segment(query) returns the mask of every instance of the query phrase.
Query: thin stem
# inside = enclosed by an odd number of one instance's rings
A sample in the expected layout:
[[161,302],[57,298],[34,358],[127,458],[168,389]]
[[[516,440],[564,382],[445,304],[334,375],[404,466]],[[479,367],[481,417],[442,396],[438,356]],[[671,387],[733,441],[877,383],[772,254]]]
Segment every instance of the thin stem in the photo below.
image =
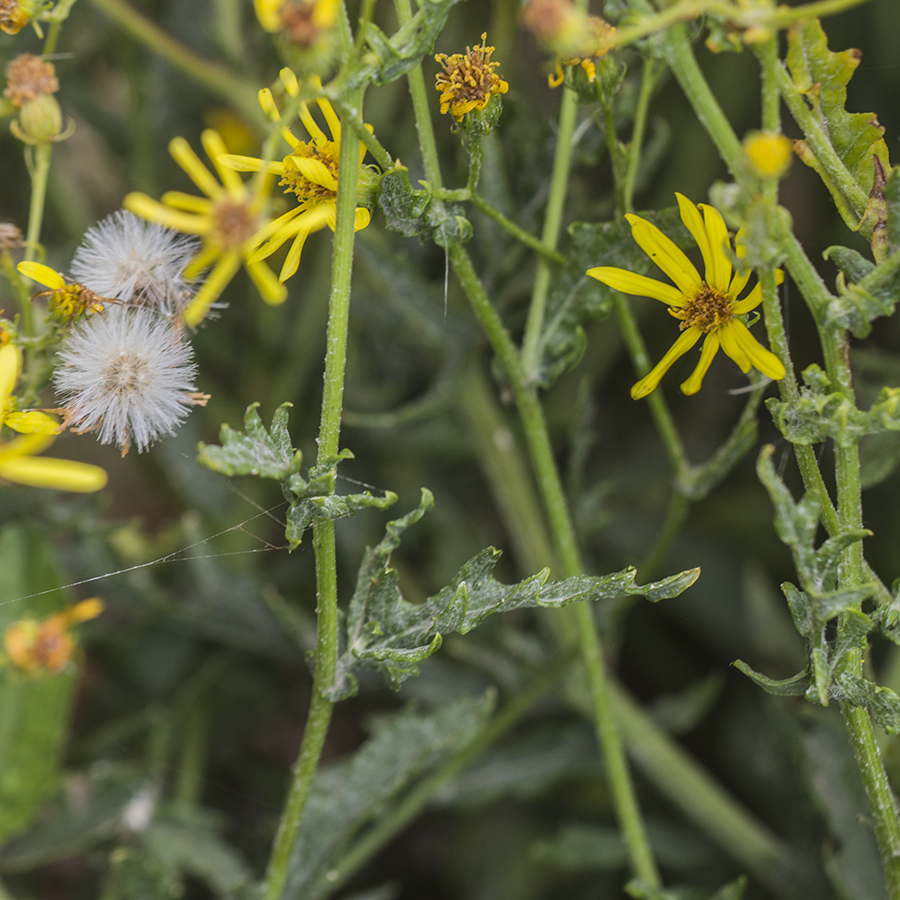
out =
[[634,194],[651,99],[659,70],[657,62],[652,56],[647,56],[644,61],[640,95],[638,101],[625,175],[621,193],[623,202],[623,213],[631,213],[634,209]]
[[[31,178],[31,194],[29,208],[29,217],[26,235],[25,260],[32,260],[36,257],[40,241],[52,152],[52,143],[42,143],[28,149],[32,151],[29,171]],[[34,336],[35,330],[34,318],[31,303],[26,301],[20,305],[22,333],[28,337]]]
[[[559,117],[559,127],[541,243],[555,250],[559,239],[570,170],[572,144],[577,116],[577,98],[574,91],[565,89],[562,95]],[[523,342],[522,353],[523,367],[529,382],[534,380],[540,361],[540,347],[543,330],[547,299],[552,271],[542,256],[538,262]]]
[[[319,519],[313,525],[313,546],[316,564],[317,592],[317,636],[311,701],[300,752],[268,866],[263,894],[264,900],[279,900],[284,890],[294,841],[301,823],[332,715],[332,704],[327,695],[334,682],[338,649],[338,602],[334,521]],[[358,150],[354,141],[342,140],[340,149],[335,236],[332,263],[332,283],[326,344],[325,370],[318,453],[318,465],[331,466],[338,453],[346,361],[358,172]],[[361,107],[362,89],[357,89],[347,100],[352,109]]]
[[549,263],[556,266],[562,265],[565,260],[564,255],[545,244],[512,221],[505,216],[478,193],[473,190],[468,193],[467,198],[475,208],[507,231],[518,240],[533,250]]

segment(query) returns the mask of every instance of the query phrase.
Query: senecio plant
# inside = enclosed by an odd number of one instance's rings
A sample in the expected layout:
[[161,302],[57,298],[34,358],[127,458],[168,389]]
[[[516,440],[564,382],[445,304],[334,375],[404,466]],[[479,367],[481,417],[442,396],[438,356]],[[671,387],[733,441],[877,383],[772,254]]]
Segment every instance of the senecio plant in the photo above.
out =
[[897,31],[895,0],[606,0],[594,10],[581,0],[279,0],[130,3],[126,0],[0,0],[0,61],[3,67],[0,214],[0,898],[500,898],[900,898],[900,693],[900,582],[895,545],[900,382],[894,313],[900,290],[900,178],[876,114],[848,109],[848,86],[861,60],[841,29]]

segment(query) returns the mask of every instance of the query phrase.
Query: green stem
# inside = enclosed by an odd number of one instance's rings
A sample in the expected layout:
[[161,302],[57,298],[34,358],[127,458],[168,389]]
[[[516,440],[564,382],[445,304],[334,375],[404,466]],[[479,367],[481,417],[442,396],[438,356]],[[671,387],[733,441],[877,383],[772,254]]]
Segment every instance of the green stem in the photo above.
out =
[[700,69],[692,50],[684,25],[676,25],[666,35],[665,51],[667,61],[699,120],[714,142],[721,156],[735,178],[739,178],[742,170],[743,149]]
[[[559,127],[541,243],[555,250],[559,239],[570,170],[571,152],[577,113],[577,98],[574,91],[564,89],[559,114]],[[529,383],[535,380],[540,363],[540,348],[546,310],[546,305],[552,271],[542,256],[538,262],[523,342],[522,353],[523,368]]]
[[198,56],[190,47],[176,40],[122,0],[90,0],[93,4],[114,20],[117,24],[175,67],[240,111],[249,121],[262,128],[268,125],[258,105],[256,88],[243,79],[235,75],[227,68]]
[[[849,205],[857,220],[862,218],[867,205],[868,199],[865,193],[859,186],[835,150],[829,136],[808,106],[805,98],[799,92],[784,65],[778,65],[776,71],[778,88],[793,117],[803,132],[810,149],[833,185],[838,190]],[[850,223],[851,227],[855,227],[856,223]]]
[[[338,604],[334,521],[319,519],[313,525],[313,546],[316,564],[317,592],[317,636],[311,701],[299,755],[267,871],[263,900],[279,900],[284,890],[294,841],[300,826],[331,719],[333,705],[327,694],[334,682],[338,650]],[[327,334],[324,384],[318,447],[318,465],[333,466],[338,453],[346,362],[358,173],[358,148],[353,141],[343,140],[340,149],[335,235],[332,263],[332,281]],[[348,98],[349,106],[361,109],[362,90],[357,88]]]
[[640,94],[635,114],[635,118],[624,181],[622,188],[623,213],[631,213],[634,209],[634,194],[651,99],[659,70],[657,61],[651,56],[647,56],[644,60]]
[[[29,208],[29,217],[26,235],[25,260],[34,260],[39,247],[45,206],[52,151],[52,144],[43,143],[34,146],[29,169],[31,180],[31,194]],[[29,338],[35,335],[35,327],[32,306],[28,300],[20,305],[22,333]]]

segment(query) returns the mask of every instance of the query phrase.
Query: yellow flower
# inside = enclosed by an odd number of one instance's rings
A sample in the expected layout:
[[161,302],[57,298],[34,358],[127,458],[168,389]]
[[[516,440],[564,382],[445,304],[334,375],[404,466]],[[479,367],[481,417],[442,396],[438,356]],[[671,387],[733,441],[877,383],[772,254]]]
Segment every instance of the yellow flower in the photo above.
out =
[[103,603],[96,597],[78,603],[68,609],[51,615],[41,620],[29,618],[19,620],[8,626],[4,633],[3,641],[8,659],[16,668],[28,674],[56,674],[62,671],[75,654],[76,646],[70,630],[74,624],[95,618],[103,612]]
[[83,314],[101,312],[104,308],[103,298],[83,285],[73,282],[68,284],[61,273],[43,264],[32,261],[23,261],[17,265],[17,270],[23,275],[47,287],[48,291],[39,293],[34,296],[50,295],[50,309],[54,317],[62,321],[68,321]]
[[[744,300],[738,299],[749,278],[749,272],[732,274],[732,263],[727,252],[730,247],[727,228],[721,214],[711,206],[701,204],[697,206],[681,194],[676,194],[683,221],[699,246],[705,266],[704,279],[684,253],[652,223],[635,215],[627,215],[634,240],[672,281],[673,285],[614,267],[599,267],[588,270],[588,275],[624,293],[653,298],[667,304],[671,315],[680,320],[681,334],[659,363],[631,389],[632,399],[638,399],[650,395],[673,363],[705,336],[700,359],[693,373],[680,387],[684,394],[691,395],[697,392],[719,347],[746,373],[753,367],[770,378],[780,380],[786,373],[782,362],[756,340],[739,317],[756,308],[762,300],[761,286],[757,284]],[[737,257],[744,256],[739,234],[735,244]],[[776,281],[781,284],[783,273],[776,269]]]
[[270,223],[264,212],[265,199],[262,179],[257,183],[252,192],[235,172],[221,164],[220,159],[226,152],[225,143],[216,131],[207,128],[201,136],[202,143],[219,177],[218,181],[182,137],[171,140],[169,150],[174,159],[206,196],[200,197],[176,191],[165,192],[160,203],[141,193],[131,193],[123,200],[125,208],[144,218],[183,233],[198,235],[204,244],[184,270],[184,276],[191,281],[208,267],[212,268],[199,290],[184,311],[184,323],[193,328],[200,323],[242,264],[254,282],[264,301],[273,305],[283,302],[287,295],[286,289],[275,278],[268,266],[260,262],[253,251]]
[[0,442],[0,480],[36,487],[45,487],[80,492],[93,492],[103,488],[107,481],[106,472],[100,467],[73,461],[48,458],[32,458],[52,444],[60,427],[55,419],[37,410],[18,411],[13,392],[21,370],[22,360],[21,352],[14,344],[6,343],[0,349],[0,424],[23,435],[12,440]]
[[781,177],[786,173],[792,158],[792,142],[782,134],[767,132],[753,132],[744,139],[743,145],[751,170],[760,177]]
[[[282,128],[282,135],[292,150],[280,163],[247,156],[225,155],[218,159],[221,165],[245,172],[265,172],[279,176],[284,193],[296,195],[299,204],[265,226],[254,237],[254,249],[249,259],[257,262],[270,256],[289,240],[293,241],[278,277],[283,283],[297,271],[305,241],[310,234],[327,226],[334,231],[336,223],[336,198],[338,185],[341,132],[340,122],[329,100],[320,97],[317,102],[331,135],[330,139],[313,118],[306,103],[299,104],[298,116],[312,139],[308,142],[300,141],[286,128]],[[272,93],[265,87],[259,94],[260,105],[272,121],[281,121]],[[289,97],[297,98],[301,91],[294,72],[286,68],[279,73]],[[355,212],[355,231],[364,228],[370,223],[370,213],[365,207],[358,207]],[[365,156],[365,144],[359,142],[359,165]],[[322,87],[316,78],[314,85]]]
[[31,14],[25,10],[18,0],[0,0],[0,30],[8,34],[15,34],[31,20]]
[[291,42],[308,46],[315,42],[321,32],[331,29],[336,22],[338,9],[338,0],[254,0],[254,6],[258,20],[265,30],[272,33],[283,32]]
[[454,54],[449,57],[445,54],[437,54],[434,59],[443,66],[443,71],[437,74],[435,87],[440,92],[441,114],[451,112],[458,122],[473,109],[483,110],[494,93],[505,94],[508,90],[508,83],[493,71],[501,63],[490,61],[495,48],[486,44],[486,32],[481,35],[483,43],[472,48],[466,47],[466,54]]

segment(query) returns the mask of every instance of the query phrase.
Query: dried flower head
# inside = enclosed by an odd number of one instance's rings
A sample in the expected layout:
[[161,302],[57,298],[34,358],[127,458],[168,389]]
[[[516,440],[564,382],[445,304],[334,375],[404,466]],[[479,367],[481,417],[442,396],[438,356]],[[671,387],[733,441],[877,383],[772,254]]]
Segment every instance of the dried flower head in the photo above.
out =
[[5,71],[7,84],[4,94],[16,108],[21,109],[26,102],[34,100],[39,96],[55,94],[60,88],[53,64],[45,61],[41,57],[27,53],[18,56],[8,64]]
[[173,317],[182,312],[192,295],[183,275],[185,268],[200,246],[197,240],[155,223],[145,221],[127,210],[118,210],[88,230],[72,260],[71,271],[74,278],[102,297],[117,299],[129,305],[144,306]]
[[493,94],[502,94],[508,92],[508,83],[493,71],[500,63],[490,61],[495,48],[486,44],[486,33],[482,33],[482,44],[472,48],[466,47],[466,54],[437,54],[434,59],[442,65],[443,71],[436,75],[436,89],[440,92],[441,114],[451,112],[458,121],[474,109],[483,110]]
[[21,230],[16,226],[11,223],[4,222],[0,222],[0,252],[17,249],[22,246],[23,240],[23,236]]
[[0,30],[8,34],[15,34],[28,23],[30,17],[29,13],[25,10],[19,0],[0,0]]
[[162,435],[173,433],[194,405],[204,405],[208,397],[195,393],[195,372],[190,345],[183,339],[180,329],[164,318],[144,308],[111,307],[101,316],[94,316],[81,322],[66,339],[58,355],[59,364],[54,374],[54,386],[61,397],[66,425],[80,432],[97,431],[101,443],[117,443],[125,456],[133,440],[140,453]]
[[40,620],[27,618],[14,622],[4,631],[3,642],[8,659],[17,669],[30,675],[57,674],[63,670],[76,653],[76,645],[70,630],[74,624],[94,619],[101,614],[104,608],[102,601],[96,597],[80,602],[69,608]]

